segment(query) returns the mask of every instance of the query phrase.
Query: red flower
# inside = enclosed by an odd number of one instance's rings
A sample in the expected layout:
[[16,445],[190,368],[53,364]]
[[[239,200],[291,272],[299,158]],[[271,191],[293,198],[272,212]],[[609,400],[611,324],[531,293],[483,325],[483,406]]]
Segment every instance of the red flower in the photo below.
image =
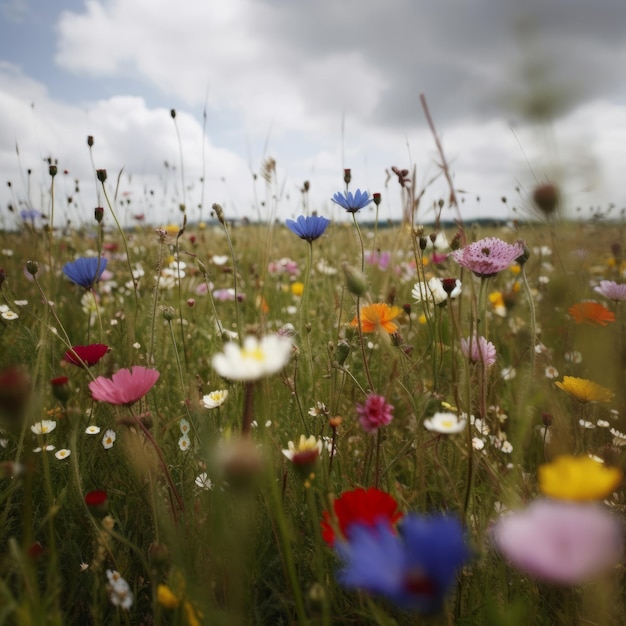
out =
[[106,491],[102,490],[95,490],[85,494],[84,498],[85,502],[91,513],[97,516],[101,516],[105,515],[107,511],[108,497]]
[[67,362],[82,367],[83,363],[90,367],[98,363],[101,358],[109,351],[109,347],[103,344],[92,344],[84,346],[74,346],[64,354],[63,360]]
[[121,369],[114,374],[111,379],[101,376],[88,384],[94,400],[102,401],[117,405],[130,405],[146,395],[154,385],[160,376],[159,371],[139,366],[133,366],[131,370]]
[[615,322],[615,315],[600,303],[589,301],[584,301],[574,305],[567,310],[576,323],[585,323],[596,326],[607,326],[608,322]]
[[[391,528],[404,514],[398,510],[398,504],[392,496],[375,488],[364,489],[359,488],[354,490],[345,492],[333,502],[334,516],[327,511],[323,511],[323,519],[321,523],[322,535],[325,542],[332,546],[336,538],[335,529],[337,526],[344,538],[349,531],[350,526],[356,523],[372,527],[383,521],[388,523]],[[336,524],[332,523],[336,518]]]

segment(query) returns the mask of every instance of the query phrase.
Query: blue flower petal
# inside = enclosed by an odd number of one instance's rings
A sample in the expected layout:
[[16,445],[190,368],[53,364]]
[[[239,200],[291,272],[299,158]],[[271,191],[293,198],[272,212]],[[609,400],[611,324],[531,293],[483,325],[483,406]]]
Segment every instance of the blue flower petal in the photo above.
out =
[[87,289],[91,289],[95,283],[99,280],[107,264],[107,260],[103,257],[80,257],[74,261],[66,263],[62,269],[63,273],[73,282]]

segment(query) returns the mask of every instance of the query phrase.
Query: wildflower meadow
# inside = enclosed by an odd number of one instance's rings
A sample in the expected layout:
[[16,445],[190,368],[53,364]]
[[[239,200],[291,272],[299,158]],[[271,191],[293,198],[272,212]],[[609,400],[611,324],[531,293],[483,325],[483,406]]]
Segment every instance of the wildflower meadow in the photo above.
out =
[[54,192],[58,166],[51,163],[43,208],[17,203],[3,214],[0,255],[0,624],[169,625],[491,624],[496,625],[623,624],[626,616],[623,556],[625,499],[623,480],[626,444],[626,265],[623,217],[567,220],[557,186],[544,184],[524,198],[528,212],[500,223],[473,223],[451,192],[455,220],[423,220],[417,196],[406,196],[411,173],[396,170],[405,203],[402,222],[388,223],[386,194],[359,186],[357,170],[340,172],[333,202],[343,218],[331,220],[313,206],[289,220],[238,221],[216,203],[208,220],[192,223],[183,204],[174,223],[124,225],[114,177],[97,169],[98,195],[81,225],[63,223]]

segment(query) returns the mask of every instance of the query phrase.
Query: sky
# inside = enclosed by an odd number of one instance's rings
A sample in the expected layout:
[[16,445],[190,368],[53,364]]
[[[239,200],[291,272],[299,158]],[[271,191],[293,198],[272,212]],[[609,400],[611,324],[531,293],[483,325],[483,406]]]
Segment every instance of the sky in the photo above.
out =
[[[58,163],[59,172],[54,182],[55,220],[89,224],[95,207],[106,203],[94,178],[94,169],[107,169],[107,194],[124,224],[141,214],[155,225],[181,221],[180,204],[184,204],[189,220],[207,219],[213,202],[221,203],[228,218],[283,219],[314,211],[337,220],[348,216],[329,199],[344,188],[343,169],[351,169],[350,188],[382,193],[379,219],[400,219],[402,211],[401,188],[391,166],[410,170],[420,199],[416,221],[432,221],[436,202],[451,195],[419,96],[424,95],[448,163],[464,220],[478,217],[523,218],[532,210],[532,188],[548,180],[560,185],[566,214],[588,216],[591,207],[615,206],[614,215],[626,205],[626,188],[622,184],[626,163],[626,2],[611,0],[167,0],[0,0],[0,181],[0,227],[15,219],[7,207],[38,209],[50,213],[48,159]],[[442,218],[454,219],[458,212],[444,203]],[[366,220],[375,216],[372,208],[364,210]]]

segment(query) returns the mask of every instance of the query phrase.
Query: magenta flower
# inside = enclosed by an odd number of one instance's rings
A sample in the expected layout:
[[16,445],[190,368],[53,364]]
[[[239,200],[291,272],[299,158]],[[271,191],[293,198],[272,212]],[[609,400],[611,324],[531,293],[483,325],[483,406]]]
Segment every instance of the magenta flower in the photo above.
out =
[[616,302],[621,301],[626,301],[626,284],[607,280],[601,280],[598,286],[594,287],[594,291],[598,292],[605,297]]
[[383,396],[373,394],[369,394],[366,399],[364,404],[357,404],[356,408],[360,423],[363,429],[367,432],[374,432],[380,427],[389,424],[392,420],[394,407],[386,402]]
[[513,566],[540,580],[561,584],[580,584],[610,569],[622,561],[623,553],[622,525],[617,518],[600,506],[548,500],[536,500],[525,510],[506,514],[495,524],[492,536],[495,546]]
[[474,336],[465,339],[461,339],[460,343],[462,354],[473,363],[477,363],[482,362],[486,369],[495,363],[497,354],[495,346],[483,336],[478,337]]
[[509,244],[495,237],[487,237],[473,243],[459,250],[451,252],[450,256],[461,266],[468,269],[481,278],[486,278],[494,276],[501,271],[507,268],[515,261],[524,254],[524,242],[518,241],[513,244]]
[[74,346],[64,354],[63,361],[79,366],[83,366],[83,363],[90,367],[98,363],[103,356],[109,351],[109,347],[104,344],[91,344],[84,346]]
[[121,369],[112,375],[111,379],[101,376],[89,383],[89,388],[95,400],[106,402],[117,405],[131,405],[147,394],[157,381],[160,375],[158,371],[140,366],[133,366],[131,370]]

